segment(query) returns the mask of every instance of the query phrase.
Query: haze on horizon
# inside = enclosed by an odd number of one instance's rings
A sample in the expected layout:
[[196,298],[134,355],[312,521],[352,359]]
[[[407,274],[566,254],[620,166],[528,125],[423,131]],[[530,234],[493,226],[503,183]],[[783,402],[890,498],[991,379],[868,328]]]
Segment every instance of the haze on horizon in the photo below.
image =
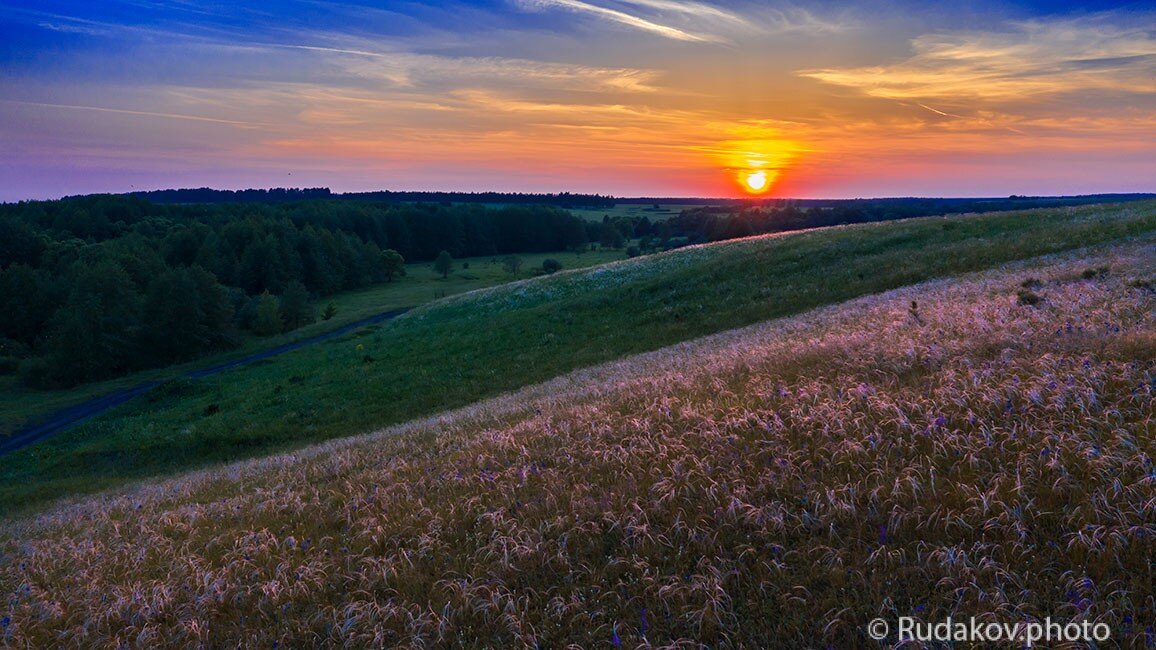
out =
[[1156,10],[1142,2],[982,1],[963,7],[896,0],[808,3],[687,0],[494,0],[390,3],[314,0],[225,3],[214,0],[0,1],[0,201],[175,187],[330,187],[337,192],[385,189],[464,191],[586,192],[630,196],[740,196],[749,177],[772,196],[815,197],[1045,195],[1152,191],[1156,169]]

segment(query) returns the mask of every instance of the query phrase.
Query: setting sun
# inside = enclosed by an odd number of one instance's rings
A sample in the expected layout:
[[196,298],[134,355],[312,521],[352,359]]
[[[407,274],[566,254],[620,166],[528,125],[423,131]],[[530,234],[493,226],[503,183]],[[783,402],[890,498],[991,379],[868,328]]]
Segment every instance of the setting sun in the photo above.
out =
[[760,170],[746,173],[743,179],[745,185],[748,190],[753,193],[760,193],[768,189],[769,183],[767,173],[763,170]]

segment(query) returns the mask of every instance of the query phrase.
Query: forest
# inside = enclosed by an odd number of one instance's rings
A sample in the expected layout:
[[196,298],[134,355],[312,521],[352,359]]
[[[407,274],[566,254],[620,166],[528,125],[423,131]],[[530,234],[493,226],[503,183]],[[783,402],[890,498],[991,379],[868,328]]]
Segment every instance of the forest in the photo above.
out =
[[476,205],[408,204],[320,200],[278,203],[156,204],[139,197],[101,195],[52,201],[0,205],[0,373],[18,373],[23,384],[38,388],[60,388],[183,361],[240,345],[242,330],[263,336],[289,330],[316,319],[310,299],[389,280],[404,270],[404,261],[433,261],[443,250],[456,257],[561,251],[586,247],[588,224],[562,210],[546,206],[483,207]]

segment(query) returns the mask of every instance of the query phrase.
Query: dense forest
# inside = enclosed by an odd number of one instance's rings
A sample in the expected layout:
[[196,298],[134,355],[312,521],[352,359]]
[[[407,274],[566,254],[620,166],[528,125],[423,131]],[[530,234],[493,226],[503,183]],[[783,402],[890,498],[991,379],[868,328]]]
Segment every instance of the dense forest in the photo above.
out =
[[101,195],[53,201],[0,205],[0,372],[18,372],[24,384],[35,387],[66,387],[145,368],[166,365],[239,345],[241,330],[263,335],[289,330],[316,318],[309,299],[388,280],[403,270],[401,262],[434,260],[443,249],[454,257],[561,251],[586,246],[588,224],[564,211],[543,205],[488,208],[475,205],[393,204],[323,200],[287,203],[157,204],[135,197]]
[[548,205],[562,207],[612,207],[617,200],[609,196],[568,193],[439,192],[403,191],[380,191],[337,194],[326,188],[289,188],[230,190],[219,190],[208,188],[187,188],[134,192],[129,195],[145,199],[155,203],[228,203],[240,202],[261,203],[275,203],[324,199],[394,203],[417,203],[422,202],[515,205]]

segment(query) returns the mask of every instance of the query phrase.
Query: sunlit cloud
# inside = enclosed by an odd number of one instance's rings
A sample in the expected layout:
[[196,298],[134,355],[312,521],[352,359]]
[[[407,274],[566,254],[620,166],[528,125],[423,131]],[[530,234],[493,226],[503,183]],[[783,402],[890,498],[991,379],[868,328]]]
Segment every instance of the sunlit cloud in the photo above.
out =
[[1038,21],[1013,23],[1007,31],[928,34],[912,40],[913,57],[888,65],[803,70],[798,74],[832,84],[855,88],[871,96],[894,99],[942,99],[956,102],[1021,100],[1026,97],[1086,91],[1156,92],[1156,24],[1123,28],[1094,18],[1053,22]]

